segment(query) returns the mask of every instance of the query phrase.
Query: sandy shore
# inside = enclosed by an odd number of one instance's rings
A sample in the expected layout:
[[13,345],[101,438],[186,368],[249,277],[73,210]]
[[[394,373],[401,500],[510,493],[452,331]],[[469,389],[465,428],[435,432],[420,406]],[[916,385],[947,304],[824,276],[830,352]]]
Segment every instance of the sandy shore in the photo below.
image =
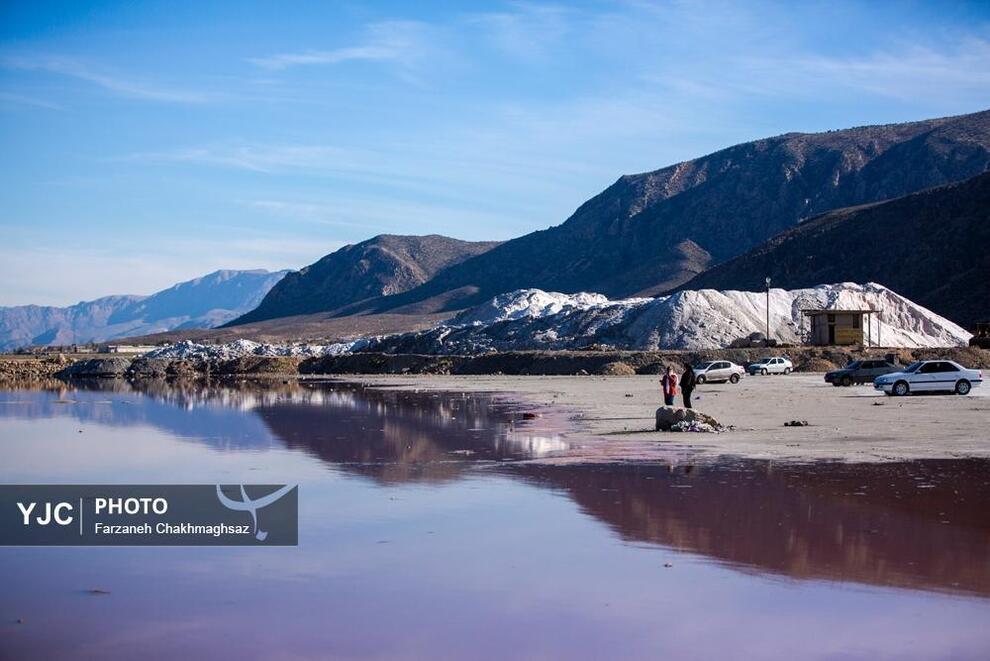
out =
[[[502,392],[549,408],[544,433],[560,433],[576,445],[568,460],[681,459],[735,455],[753,458],[805,461],[830,460],[869,462],[935,458],[990,457],[990,390],[985,383],[968,396],[933,395],[892,398],[874,391],[871,385],[836,388],[824,382],[821,374],[792,374],[787,376],[747,377],[739,384],[704,384],[694,394],[694,406],[735,430],[720,434],[653,432],[655,410],[659,404],[657,376],[596,377],[476,376],[369,376],[345,378],[370,385],[431,390]],[[808,427],[783,427],[784,421],[808,420]],[[553,425],[564,414],[571,424]]]

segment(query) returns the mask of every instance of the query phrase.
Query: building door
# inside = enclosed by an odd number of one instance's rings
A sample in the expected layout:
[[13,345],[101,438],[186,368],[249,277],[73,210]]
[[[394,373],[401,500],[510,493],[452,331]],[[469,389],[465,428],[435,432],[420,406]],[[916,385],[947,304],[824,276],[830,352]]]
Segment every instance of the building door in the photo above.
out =
[[835,324],[828,324],[828,345],[835,345]]

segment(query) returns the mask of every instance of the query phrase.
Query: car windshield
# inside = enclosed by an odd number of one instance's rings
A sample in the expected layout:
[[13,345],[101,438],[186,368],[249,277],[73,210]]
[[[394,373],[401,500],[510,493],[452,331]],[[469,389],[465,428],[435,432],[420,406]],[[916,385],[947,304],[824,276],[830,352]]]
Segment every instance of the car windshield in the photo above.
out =
[[912,373],[916,371],[924,364],[923,361],[918,361],[913,363],[903,370],[907,373]]
[[715,363],[711,362],[702,362],[698,363],[694,366],[694,369],[699,370],[707,370]]
[[774,359],[770,357],[766,357],[759,360],[757,364],[761,364],[768,363]]
[[862,363],[863,362],[859,360],[855,360],[850,362],[846,365],[846,369],[855,369],[860,367]]

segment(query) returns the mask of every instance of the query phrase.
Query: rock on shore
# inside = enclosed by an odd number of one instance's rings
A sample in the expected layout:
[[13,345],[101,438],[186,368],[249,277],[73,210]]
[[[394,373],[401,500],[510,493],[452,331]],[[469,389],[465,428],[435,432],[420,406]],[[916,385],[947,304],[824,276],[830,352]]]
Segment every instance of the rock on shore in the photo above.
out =
[[696,410],[672,406],[662,406],[656,410],[655,419],[655,430],[660,431],[669,431],[679,426],[683,427],[685,423],[696,423],[710,427],[712,431],[721,430],[721,425],[712,417]]

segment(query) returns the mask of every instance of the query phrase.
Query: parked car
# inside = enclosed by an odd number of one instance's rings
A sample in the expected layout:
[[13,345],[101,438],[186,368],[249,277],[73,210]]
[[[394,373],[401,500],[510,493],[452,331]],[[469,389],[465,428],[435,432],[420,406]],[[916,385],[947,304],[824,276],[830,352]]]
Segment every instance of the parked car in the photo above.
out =
[[827,383],[831,383],[835,386],[849,386],[856,384],[871,383],[879,376],[900,371],[902,368],[887,360],[879,359],[861,359],[852,361],[843,368],[826,373],[824,379]]
[[753,375],[760,374],[764,375],[771,374],[789,374],[793,369],[793,365],[789,358],[783,357],[765,357],[760,360],[747,366],[749,373]]
[[727,381],[734,384],[738,382],[745,372],[743,367],[730,361],[707,361],[693,366],[693,370],[698,384],[709,382],[723,382]]
[[926,360],[913,363],[903,370],[878,377],[874,380],[874,387],[888,395],[904,396],[914,392],[954,392],[960,395],[967,395],[973,387],[979,386],[982,382],[982,372],[966,368],[953,361],[947,360]]

